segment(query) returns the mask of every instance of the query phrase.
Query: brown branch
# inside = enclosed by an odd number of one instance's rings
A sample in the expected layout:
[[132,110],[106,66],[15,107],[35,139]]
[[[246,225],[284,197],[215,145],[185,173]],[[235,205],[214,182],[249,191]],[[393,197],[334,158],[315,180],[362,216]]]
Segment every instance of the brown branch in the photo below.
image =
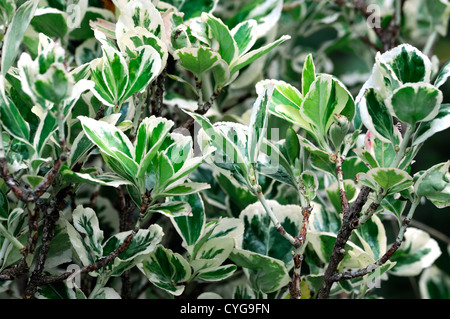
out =
[[[398,249],[402,243],[401,239],[397,238],[396,240],[387,252],[374,263],[364,268],[356,270],[349,271],[342,273],[337,273],[332,276],[332,281],[338,281],[352,279],[366,275],[372,272],[379,267],[386,263]],[[403,227],[407,227],[411,220],[406,218],[403,222]]]
[[368,198],[370,192],[370,188],[364,186],[359,193],[357,198],[348,211],[344,213],[341,227],[337,235],[336,241],[329,259],[329,263],[325,273],[323,282],[318,294],[318,299],[327,299],[329,295],[332,286],[334,282],[333,277],[337,269],[339,264],[343,259],[346,253],[345,246],[353,230],[352,224],[355,219],[359,217],[361,211]]
[[307,230],[309,219],[312,209],[310,205],[302,209],[302,213],[303,217],[302,226],[299,236],[295,237],[299,247],[296,247],[296,251],[293,256],[294,264],[294,270],[291,282],[289,283],[290,299],[300,299],[301,295],[301,287],[300,289],[301,278],[300,274],[301,270],[302,262],[304,258],[302,254],[299,252],[305,243],[306,242]]
[[[205,102],[202,106],[198,108],[195,112],[201,115],[203,115],[207,113],[207,112],[211,107],[222,91],[222,89],[218,89],[220,90],[215,91],[207,102]],[[194,119],[190,117],[187,121],[180,126],[181,127],[189,130],[192,126],[194,123]]]

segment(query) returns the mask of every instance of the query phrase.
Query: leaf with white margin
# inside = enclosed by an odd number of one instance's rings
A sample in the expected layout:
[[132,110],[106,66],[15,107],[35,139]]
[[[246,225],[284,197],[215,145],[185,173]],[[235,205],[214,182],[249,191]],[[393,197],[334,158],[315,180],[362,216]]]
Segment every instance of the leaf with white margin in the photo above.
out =
[[208,272],[203,272],[197,275],[197,279],[209,282],[216,282],[224,280],[230,277],[234,274],[237,269],[237,266],[233,265],[222,265],[224,266],[220,266],[213,270]]
[[136,56],[131,58],[128,63],[129,75],[128,74],[129,79],[127,87],[120,100],[121,104],[131,96],[131,95],[144,89],[157,77],[162,69],[162,61],[159,53],[150,45],[143,45],[145,46],[138,47],[136,51]]
[[100,289],[93,299],[122,299],[120,295],[117,291],[110,287],[104,287]]
[[148,45],[152,47],[159,53],[161,60],[161,68],[164,68],[166,64],[168,56],[168,52],[166,44],[163,41],[146,29],[142,27],[135,27],[124,34],[121,39],[118,43],[120,50],[130,56],[134,56],[138,48],[145,45]]
[[387,242],[387,238],[385,229],[383,224],[378,216],[374,215],[355,231],[365,250],[373,259],[377,260],[383,256],[386,252]]
[[218,52],[223,60],[229,65],[238,57],[238,48],[236,42],[227,26],[223,22],[222,20],[210,14],[203,12],[200,18],[208,25],[209,29],[209,34],[210,38],[217,42],[218,46]]
[[62,38],[66,35],[70,28],[69,22],[69,18],[70,18],[68,13],[54,8],[38,8],[35,12],[33,18],[30,23],[34,30],[39,33],[43,33],[50,37],[55,38]]
[[384,53],[380,56],[380,60],[389,65],[394,72],[398,80],[405,84],[407,83],[430,82],[430,80],[432,69],[432,64],[429,58],[416,48],[408,44],[402,44]]
[[250,163],[256,163],[259,155],[261,144],[267,133],[268,117],[268,109],[269,101],[273,92],[274,88],[272,85],[267,85],[265,90],[259,93],[257,98],[253,105],[249,126],[249,133],[248,137],[247,154]]
[[423,269],[430,267],[441,254],[441,250],[437,242],[431,238],[429,234],[419,229],[409,226],[403,238],[405,238],[400,247],[391,258],[390,260],[397,263],[390,273],[397,276],[416,276],[420,274]]
[[[29,125],[22,116],[18,109],[14,103],[10,98],[6,96],[5,89],[5,80],[3,76],[0,76],[0,117],[2,125],[7,132],[17,139],[28,144],[29,144],[30,133],[30,129]],[[3,145],[0,146],[3,147]]]
[[[292,245],[281,237],[272,223],[264,208],[260,202],[257,202],[248,206],[240,213],[239,218],[244,225],[244,234],[241,240],[236,243],[236,248],[248,250],[262,255],[271,257],[283,261],[288,271],[293,267],[292,250]],[[280,205],[277,201],[271,200],[267,200],[268,204],[281,224],[288,233],[297,234],[302,226],[302,211],[300,207],[296,205]]]
[[148,208],[146,212],[147,214],[154,213],[159,213],[169,217],[187,216],[191,215],[192,211],[192,209],[188,202],[180,201],[167,201],[167,202],[159,204],[154,205]]
[[302,94],[305,95],[308,93],[312,83],[314,82],[316,78],[315,67],[312,56],[311,54],[308,54],[303,65],[302,72]]
[[[238,130],[232,129],[237,125],[225,123],[215,123],[214,125],[205,117],[198,114],[184,111],[189,115],[195,119],[202,129],[199,131],[198,138],[198,142],[203,150],[207,148],[209,144],[216,148],[216,151],[212,153],[215,157],[215,165],[220,165],[225,164],[233,166],[234,169],[238,168],[240,171],[239,173],[244,177],[248,175],[247,173],[248,161],[245,157],[246,138],[244,128]],[[233,140],[238,140],[236,143],[229,139],[230,133]],[[215,155],[220,155],[221,158],[219,163],[219,158]]]
[[[337,181],[325,189],[325,190],[328,197],[336,211],[340,213],[342,209],[341,202],[340,193],[340,189]],[[358,188],[356,184],[353,180],[349,179],[346,179],[342,182],[344,182],[344,187],[347,197],[347,198],[350,203],[354,200],[355,200],[358,192]]]
[[316,202],[311,202],[312,209],[309,221],[308,232],[325,232],[336,233],[340,230],[341,222],[339,215],[335,212],[329,209],[325,209],[322,205]]
[[[317,254],[321,261],[325,263],[329,262],[329,258],[333,250],[334,245],[336,241],[336,234],[328,232],[317,232],[310,231],[308,234],[308,242],[312,247]],[[375,262],[371,255],[366,252],[354,243],[350,241],[348,241],[345,246],[345,249],[347,253],[344,258],[340,265],[340,269],[349,268],[363,268]]]
[[99,175],[95,175],[88,173],[74,172],[66,166],[62,166],[60,173],[64,180],[71,183],[86,183],[95,185],[99,185],[111,187],[115,187],[116,188],[122,185],[135,185],[127,180],[125,180],[114,174],[106,173]]
[[422,299],[450,299],[450,276],[445,272],[438,268],[438,267],[434,265],[424,270],[420,277],[419,282],[419,288],[420,294]]
[[434,83],[434,86],[437,88],[441,87],[442,85],[446,83],[447,80],[450,76],[450,61],[449,61],[447,62],[446,62],[439,72],[439,73]]
[[437,208],[442,208],[450,206],[450,175],[449,171],[450,163],[450,159],[449,161],[435,165],[426,171],[424,172],[420,172],[417,174],[419,176],[414,186],[414,192],[419,196],[424,196],[434,204]]
[[428,122],[423,122],[418,129],[415,134],[413,139],[412,146],[418,145],[424,142],[429,138],[435,134],[442,131],[447,130],[450,126],[450,104],[441,104],[439,111],[435,118]]
[[23,37],[28,26],[30,22],[33,17],[39,2],[38,0],[30,0],[23,3],[16,11],[13,18],[9,24],[8,29],[3,39],[2,53],[1,60],[1,65],[2,75],[5,76],[10,68],[13,64],[17,56]]
[[95,262],[95,260],[92,255],[89,247],[82,238],[78,231],[74,227],[68,220],[65,220],[67,232],[70,241],[73,249],[73,253],[82,264],[83,266],[87,266]]
[[395,115],[400,120],[409,124],[414,124],[418,122],[425,121],[423,122],[429,121],[435,118],[439,112],[440,107],[443,99],[443,95],[441,91],[437,89],[433,86],[427,83],[414,83],[412,84],[406,84],[395,90],[390,98],[386,101],[386,105]]
[[383,98],[373,89],[371,88],[366,90],[364,95],[358,104],[359,109],[362,122],[368,130],[369,130],[378,138],[382,141],[388,143],[392,143],[394,139],[393,119],[388,109],[385,104]]
[[197,250],[195,255],[190,264],[193,269],[194,273],[200,273],[209,272],[216,269],[218,267],[228,258],[235,245],[234,239],[227,237],[222,237],[218,238],[212,238],[207,241]]
[[[111,276],[120,276],[125,271],[135,266],[143,258],[154,250],[161,241],[164,234],[162,229],[159,225],[153,224],[147,229],[140,229],[134,236],[131,242],[128,246],[126,250],[121,253],[117,258],[115,258],[113,263],[108,265],[107,268],[112,270]],[[103,251],[104,257],[119,247],[131,233],[133,231],[125,231],[117,234],[109,238],[103,245]]]
[[209,70],[218,64],[220,58],[220,55],[209,48],[203,47],[189,47],[176,50],[173,54],[175,60],[179,60],[180,65],[184,68],[190,71],[200,78],[202,74]]
[[301,116],[307,120],[314,128],[315,135],[319,134],[323,137],[326,136],[329,128],[333,122],[333,114],[341,114],[346,116],[350,121],[353,120],[355,109],[353,99],[350,93],[343,87],[341,83],[336,80],[330,75],[323,74],[317,77],[315,81],[312,83],[309,91],[303,100],[300,111]]
[[189,216],[180,216],[171,218],[171,222],[178,233],[181,237],[186,248],[189,253],[192,254],[192,247],[198,240],[201,236],[203,232],[205,226],[205,222],[206,218],[204,205],[201,196],[197,193],[188,195],[180,196],[175,197],[174,200],[181,200],[187,202],[191,206],[192,212]]
[[235,248],[230,255],[230,259],[238,266],[243,267],[246,274],[251,284],[252,288],[264,293],[270,293],[278,290],[286,286],[290,282],[289,274],[283,262],[277,259],[273,258],[249,251]]
[[102,231],[99,226],[99,222],[95,211],[88,207],[84,207],[79,204],[72,214],[74,227],[80,234],[84,235],[84,241],[87,246],[91,248],[97,258],[102,256],[103,251],[102,244],[104,236]]
[[127,136],[113,125],[103,121],[99,121],[83,116],[79,116],[78,118],[86,135],[93,143],[99,147],[101,151],[111,156],[115,156],[116,152],[121,152],[131,159],[134,159],[134,148]]
[[170,130],[173,126],[174,122],[165,118],[161,117],[150,116],[142,120],[138,128],[135,145],[135,159],[138,164],[139,162],[139,169],[138,176],[142,177],[153,159],[156,155]]
[[281,80],[262,80],[256,84],[256,91],[258,94],[269,85],[273,85],[274,87],[273,93],[269,105],[269,109],[271,113],[305,129],[310,132],[312,131],[310,124],[300,115],[300,109],[303,99],[303,95],[293,86]]
[[358,175],[359,182],[364,185],[376,189],[382,188],[385,194],[389,194],[396,193],[408,188],[412,185],[412,177],[406,172],[402,170],[394,168],[382,168],[380,167],[369,170],[367,173],[362,173]]
[[179,254],[167,249],[160,245],[158,245],[155,250],[144,259],[138,266],[139,270],[147,277],[149,281],[159,288],[164,290],[173,295],[178,296],[183,293],[185,286],[184,282],[186,282],[190,279],[192,272],[188,261]]
[[269,52],[284,42],[292,38],[288,35],[283,35],[278,39],[271,43],[265,45],[257,49],[248,52],[243,55],[236,58],[230,65],[230,74],[232,75],[243,68],[251,63]]
[[129,78],[128,76],[129,70],[128,66],[125,59],[121,53],[113,48],[106,46],[102,46],[103,54],[103,60],[101,72],[104,83],[108,89],[110,94],[113,99],[114,105],[118,104],[118,103],[124,92],[127,87]]
[[242,22],[236,25],[231,31],[231,33],[237,45],[238,49],[238,55],[240,56],[244,54],[250,50],[255,43],[257,39],[257,31],[258,25],[256,20],[251,19]]
[[165,33],[164,23],[160,13],[151,1],[141,0],[132,0],[125,4],[121,4],[124,6],[120,10],[120,14],[116,26],[116,32],[117,41],[120,42],[124,34],[135,27],[143,27],[163,40]]

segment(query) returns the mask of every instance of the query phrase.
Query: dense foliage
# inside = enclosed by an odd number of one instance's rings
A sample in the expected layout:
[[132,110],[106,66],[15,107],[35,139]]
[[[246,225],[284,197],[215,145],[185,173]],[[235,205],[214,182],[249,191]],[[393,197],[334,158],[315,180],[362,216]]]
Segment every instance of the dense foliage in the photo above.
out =
[[201,1],[93,0],[0,0],[1,73],[0,78],[0,294],[1,298],[85,299],[142,298],[354,298],[390,297],[381,288],[397,277],[416,278],[420,298],[450,298],[450,273],[435,264],[447,251],[448,237],[413,220],[416,213],[430,204],[443,213],[450,205],[450,160],[428,163],[423,170],[414,166],[424,147],[436,135],[450,127],[450,105],[445,103],[450,64],[435,55],[436,42],[447,35],[450,5],[446,0]]

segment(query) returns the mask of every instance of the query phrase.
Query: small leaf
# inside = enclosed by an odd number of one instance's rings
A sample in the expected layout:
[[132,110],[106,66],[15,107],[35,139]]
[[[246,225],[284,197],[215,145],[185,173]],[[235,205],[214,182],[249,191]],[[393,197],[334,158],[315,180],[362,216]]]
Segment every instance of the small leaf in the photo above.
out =
[[381,188],[386,194],[399,192],[411,186],[412,184],[412,177],[404,171],[394,168],[375,168],[368,171],[367,173],[359,175],[359,181],[363,184],[372,188],[376,185]]
[[260,148],[263,138],[265,138],[266,134],[268,119],[268,104],[272,94],[273,90],[273,86],[268,86],[265,91],[258,93],[258,97],[253,106],[252,112],[249,125],[249,129],[248,144],[247,148],[248,156],[250,163],[256,163],[259,155]]
[[238,48],[238,55],[240,56],[248,52],[255,43],[257,39],[257,29],[258,25],[256,21],[252,19],[241,22],[231,30],[231,32],[236,43]]
[[147,213],[147,214],[152,213],[160,213],[169,217],[188,216],[192,214],[192,209],[188,202],[180,201],[171,201],[164,203],[155,205],[148,208]]
[[290,278],[285,266],[280,260],[245,250],[239,249],[234,249],[230,255],[230,259],[237,265],[242,267],[247,270],[248,277],[252,287],[258,291],[265,293],[270,293],[278,290],[284,287],[288,284]]
[[302,76],[302,94],[305,95],[308,93],[312,83],[315,81],[316,77],[315,71],[315,67],[312,56],[310,53],[306,58],[304,64],[303,63]]
[[184,283],[190,279],[191,275],[191,268],[189,264],[180,254],[172,252],[172,250],[167,249],[160,245],[158,245],[154,251],[149,255],[145,259],[138,267],[145,276],[156,286],[176,296],[181,295],[185,287]]
[[412,227],[408,227],[408,230],[406,231],[404,240],[401,246],[391,258],[391,261],[396,262],[395,266],[391,271],[392,274],[398,276],[418,276],[422,270],[432,265],[441,254],[441,250],[437,242],[431,238],[429,234],[419,229]]
[[450,61],[447,61],[441,69],[434,83],[434,85],[436,88],[440,88],[443,84],[445,84],[448,78],[449,76],[450,78]]
[[10,68],[13,64],[17,56],[19,49],[21,43],[26,30],[35,12],[39,2],[38,0],[30,0],[23,3],[16,11],[13,18],[8,27],[8,29],[3,39],[2,53],[1,60],[1,65],[2,75],[5,76]]
[[174,58],[179,61],[181,66],[195,74],[199,79],[202,74],[209,70],[218,64],[220,57],[218,53],[212,51],[211,49],[203,47],[194,48],[195,47],[184,48],[174,51]]
[[414,84],[407,84],[402,86],[393,92],[393,94],[391,98],[387,100],[387,106],[394,112],[398,119],[409,124],[414,124],[423,121],[429,121],[435,118],[437,115],[443,99],[442,92],[429,84],[425,83],[418,83]]
[[81,204],[72,212],[74,226],[80,234],[84,234],[84,241],[87,246],[91,248],[93,252],[95,252],[96,257],[102,256],[103,251],[102,246],[103,238],[103,231],[100,230],[99,226],[99,222],[96,213],[90,208],[84,208]]
[[428,122],[423,122],[418,129],[415,134],[412,146],[418,145],[424,142],[429,138],[435,134],[444,130],[448,129],[450,126],[450,104],[441,104],[439,112],[434,119]]

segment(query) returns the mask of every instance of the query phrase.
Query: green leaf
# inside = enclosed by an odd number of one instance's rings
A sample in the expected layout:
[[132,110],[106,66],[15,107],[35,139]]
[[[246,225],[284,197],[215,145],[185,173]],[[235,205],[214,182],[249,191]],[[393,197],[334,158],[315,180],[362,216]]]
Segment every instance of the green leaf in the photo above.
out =
[[404,171],[394,168],[375,168],[368,171],[367,173],[359,174],[359,181],[363,184],[369,187],[373,188],[377,186],[383,190],[385,194],[391,194],[399,192],[411,186],[412,184],[412,178],[409,174]]
[[[339,187],[337,182],[336,182],[332,184],[332,185],[325,189],[329,200],[331,201],[336,212],[340,213],[342,209],[340,195]],[[355,199],[356,196],[358,191],[357,187],[354,181],[349,179],[345,179],[344,182],[344,187],[347,197],[347,198],[350,202]]]
[[235,60],[238,55],[238,48],[236,43],[230,31],[227,26],[223,23],[221,19],[217,18],[210,14],[204,12],[201,16],[202,20],[208,25],[209,29],[210,37],[215,40],[218,44],[218,49],[217,51],[225,62],[229,65]]
[[[107,266],[112,270],[112,276],[120,276],[125,271],[133,267],[143,258],[154,250],[161,241],[164,233],[162,229],[159,225],[153,224],[147,229],[140,229],[134,236],[131,242],[125,251],[122,252],[114,261],[112,265],[111,264]],[[103,244],[103,254],[106,256],[120,246],[131,233],[131,231],[122,232],[111,237]]]
[[4,193],[4,192],[0,190],[0,222],[8,220],[9,212],[9,206],[8,199]]
[[169,217],[187,216],[191,215],[192,211],[192,209],[188,202],[181,201],[170,201],[168,202],[154,205],[148,208],[147,213],[160,213]]
[[309,92],[309,90],[313,82],[315,81],[316,77],[315,71],[315,67],[312,56],[311,54],[308,54],[303,65],[302,74],[302,94],[305,95]]
[[386,52],[381,56],[381,60],[388,64],[395,74],[398,80],[399,80],[403,83],[429,82],[431,74],[431,63],[428,57],[427,57],[416,48],[408,44],[402,44]]
[[151,282],[156,286],[176,296],[181,295],[185,287],[184,283],[190,279],[191,275],[191,268],[189,264],[180,254],[176,253],[169,249],[167,249],[160,245],[158,245],[154,251],[143,260],[142,264],[139,264],[138,267],[147,278]]
[[419,229],[409,226],[401,246],[391,258],[391,261],[396,262],[395,266],[391,271],[392,274],[398,276],[416,276],[420,274],[423,269],[430,267],[441,254],[441,250],[437,242],[431,238],[429,234]]
[[434,85],[436,88],[440,88],[443,84],[445,84],[447,80],[450,76],[450,61],[449,61],[447,62],[446,62],[439,72],[439,73],[434,83]]
[[195,2],[187,1],[183,1],[181,6],[178,10],[184,13],[184,20],[186,21],[193,18],[198,17],[200,17],[203,12],[211,13],[215,8],[218,2],[218,0],[202,0],[198,1],[193,1]]
[[151,116],[142,120],[137,132],[135,148],[135,158],[137,163],[139,163],[139,171],[138,176],[142,177],[151,163],[172,127],[174,125],[173,121],[160,117]]
[[444,130],[448,129],[450,126],[450,104],[441,104],[439,112],[434,119],[428,122],[423,122],[417,130],[415,134],[413,139],[412,146],[418,145],[424,142],[429,138],[435,134]]
[[63,38],[69,30],[69,27],[67,23],[69,17],[67,13],[54,8],[40,8],[36,10],[33,18],[30,23],[33,27],[35,31],[39,33],[43,33],[50,37],[55,38]]
[[[121,53],[117,50],[111,47],[103,45],[102,47],[103,51],[103,57],[102,64],[100,64],[101,68],[102,79],[110,95],[113,99],[113,106],[119,104],[119,101],[123,95],[124,91],[128,87],[129,77],[128,73],[133,71],[130,64],[130,69]],[[96,82],[94,89],[98,88],[97,87],[97,82],[95,78],[92,79]]]
[[102,256],[103,251],[102,246],[103,238],[103,231],[100,230],[99,226],[99,222],[95,211],[90,208],[84,208],[81,204],[72,212],[73,219],[73,223],[76,230],[84,237],[84,241],[87,246],[91,248],[97,258]]
[[380,219],[375,215],[368,220],[361,226],[356,230],[356,233],[363,246],[365,251],[375,260],[377,260],[383,256],[386,252],[387,243],[387,239],[385,229]]
[[150,84],[159,74],[161,70],[162,63],[160,55],[152,46],[145,45],[138,48],[136,52],[136,57],[131,58],[128,64],[129,74],[129,79],[127,87],[120,99],[121,104],[133,94],[142,90]]
[[310,228],[308,231],[317,232],[317,233],[322,232],[337,233],[341,226],[341,221],[339,216],[338,211],[332,211],[334,210],[324,208],[323,206],[316,202],[313,202],[311,206],[313,207],[311,213],[309,222]]
[[290,36],[284,35],[277,40],[262,47],[258,49],[253,50],[241,56],[235,60],[230,66],[232,75],[246,66],[250,64],[254,61],[258,59],[272,50],[285,41],[290,39]]
[[290,280],[288,272],[283,262],[277,259],[269,257],[249,251],[235,248],[230,255],[230,259],[237,265],[243,267],[250,282],[252,287],[258,291],[265,293],[269,293],[274,292],[286,286]]
[[360,112],[361,119],[364,125],[378,138],[384,142],[389,143],[393,143],[394,139],[393,119],[381,96],[378,95],[374,89],[367,89],[365,94],[362,100],[358,104]]
[[1,122],[6,131],[16,138],[28,144],[29,144],[30,133],[30,129],[29,125],[22,116],[18,109],[11,99],[6,96],[4,84],[4,79],[2,75],[0,78],[0,116]]
[[286,132],[286,150],[288,154],[288,158],[291,164],[294,164],[296,159],[299,158],[300,152],[300,144],[298,136],[295,130],[291,127],[289,127]]
[[[237,242],[237,248],[243,249],[274,258],[283,261],[288,271],[293,267],[292,250],[292,245],[288,242],[280,235],[268,216],[261,203],[257,202],[246,207],[241,213],[239,217],[242,221],[244,225],[244,235],[241,240]],[[268,200],[268,204],[281,224],[288,233],[294,234],[298,233],[302,226],[302,212],[300,207],[295,205],[281,205],[277,202],[272,200]]]
[[[315,129],[316,134],[319,134],[318,138],[322,137],[326,137],[329,128],[333,122],[333,114],[341,114],[347,107],[347,103],[352,102],[353,99],[347,90],[329,75],[319,75],[311,85],[310,90],[304,99],[301,106],[300,113]],[[353,115],[347,118],[352,121],[354,112],[354,102],[353,105]]]
[[39,2],[38,0],[30,0],[23,3],[16,11],[13,18],[8,27],[8,29],[3,39],[2,53],[1,60],[1,65],[2,75],[5,76],[10,68],[13,64],[17,56],[23,37],[28,26],[35,12]]
[[435,118],[439,111],[443,98],[442,92],[431,85],[426,83],[417,83],[413,84],[407,84],[402,86],[393,92],[393,94],[391,98],[387,100],[387,105],[401,121],[411,124],[423,121],[429,121]]
[[417,180],[414,185],[414,191],[417,196],[424,196],[439,208],[450,206],[450,172],[449,174],[450,161],[449,161],[435,165],[426,171],[421,174]]
[[223,237],[219,238],[212,238],[208,240],[203,244],[200,247],[196,252],[194,259],[190,263],[193,269],[194,273],[200,273],[209,272],[214,270],[222,264],[229,256],[234,247],[235,242],[233,238]]
[[118,187],[122,185],[134,185],[129,181],[123,179],[116,175],[108,173],[104,173],[100,175],[95,175],[88,173],[74,172],[66,166],[62,166],[60,173],[63,178],[66,182],[73,183],[86,183],[95,185],[99,185],[111,187]]
[[201,196],[197,193],[193,194],[174,197],[174,200],[187,202],[190,205],[192,212],[190,215],[174,217],[171,220],[173,225],[187,247],[194,245],[198,240],[202,234],[205,226],[205,222],[206,218],[204,205]]
[[233,265],[224,265],[218,267],[214,270],[207,272],[203,272],[201,273],[196,277],[197,279],[209,282],[215,282],[222,281],[232,276],[237,269],[237,266]]
[[68,220],[65,220],[65,224],[67,232],[72,248],[73,253],[76,258],[81,262],[83,266],[87,266],[95,262],[90,248],[82,238],[80,234]]
[[[103,121],[99,121],[83,116],[79,116],[78,118],[86,135],[102,152],[111,157],[113,157],[120,161],[124,160],[128,161],[123,165],[127,165],[134,162],[134,147],[129,140],[127,136],[113,125]],[[135,170],[137,175],[137,168],[133,166],[129,170]]]
[[434,265],[424,270],[419,280],[419,286],[420,294],[422,299],[450,299],[450,279],[449,275],[445,272],[439,269],[437,266]]
[[209,70],[218,64],[220,58],[219,54],[206,47],[191,47],[187,48],[184,48],[174,51],[174,59],[179,60],[179,64],[184,68],[190,71],[195,74],[197,78],[200,78],[202,74]]
[[181,196],[193,194],[203,190],[211,188],[209,187],[211,186],[207,183],[187,182],[189,183],[185,183],[178,185],[172,187],[164,190],[162,193],[156,194],[153,197],[153,199],[157,199],[161,197]]
[[274,90],[269,103],[269,109],[271,113],[292,123],[301,127],[310,132],[311,132],[311,126],[300,114],[300,107],[303,100],[303,96],[296,88],[285,82],[277,80],[264,80],[256,83],[256,89],[258,93],[269,85],[274,85]]
[[247,148],[248,156],[250,163],[256,163],[258,159],[260,149],[262,141],[265,137],[267,132],[268,114],[268,101],[270,100],[273,90],[273,86],[267,86],[265,91],[259,93],[257,99],[254,104],[253,107],[249,125],[249,129],[248,144]]
[[255,43],[257,38],[257,28],[258,26],[256,20],[250,19],[252,20],[247,20],[240,23],[233,28],[231,32],[236,43],[238,48],[238,56],[241,56],[250,50]]
[[68,98],[70,94],[69,90],[71,84],[68,75],[61,65],[52,64],[46,73],[41,77],[37,79],[34,84],[36,92],[39,96],[51,102],[56,104],[60,104],[64,99]]

